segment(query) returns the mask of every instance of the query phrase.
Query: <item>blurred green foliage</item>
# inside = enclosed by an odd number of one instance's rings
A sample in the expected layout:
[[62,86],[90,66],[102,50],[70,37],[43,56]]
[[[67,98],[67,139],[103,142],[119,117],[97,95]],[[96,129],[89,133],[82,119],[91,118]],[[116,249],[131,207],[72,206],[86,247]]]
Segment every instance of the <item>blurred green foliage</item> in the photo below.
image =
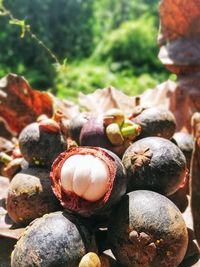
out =
[[108,60],[108,58],[110,62],[118,62],[118,68],[134,68],[134,73],[137,75],[143,72],[151,72],[151,68],[155,71],[159,71],[160,63],[156,56],[158,52],[158,48],[156,45],[157,28],[155,26],[154,17],[141,16],[137,21],[132,20],[123,23],[116,29],[110,32],[103,40],[97,48],[95,55],[103,61]]
[[56,82],[58,97],[67,97],[72,100],[77,99],[79,91],[86,93],[92,93],[95,89],[108,87],[112,85],[117,88],[129,95],[138,94],[145,90],[143,89],[151,88],[155,87],[158,81],[158,77],[154,74],[152,76],[146,73],[142,74],[136,77],[131,73],[126,70],[118,72],[114,72],[110,69],[108,65],[97,65],[90,61],[82,61],[81,63],[71,64],[68,68],[68,72],[59,72],[56,78]]
[[102,88],[112,85],[128,94],[139,94],[147,88],[153,87],[158,83],[166,79],[169,75],[157,58],[158,49],[156,39],[159,25],[158,12],[158,0],[100,0],[33,0],[4,0],[4,5],[16,18],[25,22],[42,42],[56,55],[61,63],[67,57],[67,68],[55,68],[55,63],[45,50],[26,33],[24,38],[20,38],[21,30],[17,25],[11,25],[7,16],[0,17],[0,77],[10,72],[25,76],[34,88],[45,90],[49,89],[60,97],[76,98],[79,91],[86,93],[92,92],[98,88]]

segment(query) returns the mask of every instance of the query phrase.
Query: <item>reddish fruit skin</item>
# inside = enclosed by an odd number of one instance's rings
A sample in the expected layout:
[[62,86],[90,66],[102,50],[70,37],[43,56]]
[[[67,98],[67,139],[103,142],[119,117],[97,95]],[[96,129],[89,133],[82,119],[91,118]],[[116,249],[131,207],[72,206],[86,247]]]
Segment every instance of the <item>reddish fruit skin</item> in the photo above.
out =
[[114,211],[113,211],[108,229],[108,237],[112,252],[116,258],[123,266],[130,267],[177,267],[183,259],[187,250],[188,240],[188,235],[187,228],[180,212],[176,206],[167,198],[155,192],[143,190],[137,190],[139,191],[134,191],[124,196]]
[[42,126],[40,128],[40,124],[36,122],[29,125],[25,127],[22,131],[19,136],[19,145],[21,152],[23,156],[31,165],[42,166],[51,166],[55,158],[62,152],[67,149],[67,145],[66,141],[62,135],[60,131],[54,132],[55,129],[51,130]]
[[[117,203],[125,193],[127,184],[126,179],[125,170],[120,159],[113,153],[107,150],[97,147],[76,147],[68,150],[68,151],[61,153],[58,157],[54,162],[52,166],[50,175],[51,179],[52,188],[56,196],[59,200],[64,208],[71,212],[77,213],[83,216],[88,217],[93,215],[103,217],[107,215],[111,211],[111,207]],[[70,192],[66,192],[62,187],[60,181],[60,175],[62,166],[69,157],[73,155],[78,155],[82,154],[83,155],[87,154],[97,157],[105,162],[109,170],[109,186],[107,191],[102,198],[95,202],[90,202],[81,198],[74,193]]]
[[82,257],[88,252],[96,252],[97,249],[94,237],[92,232],[83,221],[77,218],[63,212],[55,212],[46,215],[32,222],[27,228],[17,243],[11,257],[11,267],[17,267],[26,266],[33,267],[37,266],[52,267],[74,267],[78,265]]

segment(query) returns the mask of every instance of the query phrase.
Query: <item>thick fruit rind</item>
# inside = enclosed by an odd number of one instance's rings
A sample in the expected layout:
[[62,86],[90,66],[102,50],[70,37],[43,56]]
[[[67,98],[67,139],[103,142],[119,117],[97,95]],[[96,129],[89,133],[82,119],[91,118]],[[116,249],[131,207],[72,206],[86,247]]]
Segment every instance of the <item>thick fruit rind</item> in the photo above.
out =
[[167,110],[167,109],[155,107],[151,107],[151,108],[144,109],[141,113],[132,119],[133,121],[134,122],[140,125],[142,129],[141,133],[138,138],[139,139],[150,136],[157,136],[169,139],[172,137],[175,131],[176,127],[176,121],[174,116],[171,111]]
[[11,267],[31,266],[30,267],[34,266],[55,267],[59,266],[68,267],[77,266],[80,260],[88,251],[92,251],[96,252],[96,244],[91,231],[77,218],[62,212],[55,212],[43,216],[43,217],[35,220],[28,226],[22,236],[17,243],[11,255]]
[[[105,149],[100,148],[96,147],[75,147],[65,152],[61,153],[52,165],[50,177],[51,177],[52,188],[56,196],[59,200],[64,208],[72,212],[78,213],[84,216],[88,217],[94,214],[103,214],[104,210],[106,212],[112,205],[116,204],[125,193],[127,184],[126,181],[125,171],[123,166],[119,158],[113,153]],[[95,202],[91,202],[83,199],[78,196],[72,192],[66,192],[62,187],[60,179],[61,169],[64,163],[71,155],[92,155],[100,159],[105,162],[108,168],[109,172],[109,184],[108,189],[104,196],[99,200]]]
[[7,205],[6,203],[8,213],[14,222],[22,224],[26,224],[39,217],[43,216],[44,214],[58,210],[62,208],[54,195],[52,191],[51,186],[48,169],[37,168],[33,167],[22,171],[14,176],[10,184],[7,199]]
[[128,184],[128,192],[135,190],[150,190],[155,191],[164,195],[168,195],[172,194],[178,190],[180,186],[184,181],[187,175],[187,171],[186,160],[184,155],[182,151],[174,144],[170,141],[166,139],[158,137],[147,137],[134,142],[125,152],[122,161],[124,165],[127,172]]
[[19,145],[21,152],[23,156],[29,163],[29,164],[39,166],[51,166],[54,160],[59,154],[67,149],[67,145],[66,141],[62,135],[61,132],[49,132],[45,130],[40,129],[39,124],[40,123],[35,122],[25,127],[22,131],[19,136]]
[[108,231],[108,236],[112,251],[117,260],[124,266],[129,267],[177,267],[184,257],[187,249],[188,241],[188,234],[186,226],[181,214],[177,207],[169,200],[165,197],[155,192],[143,190],[138,190],[125,195],[117,207],[112,214]]

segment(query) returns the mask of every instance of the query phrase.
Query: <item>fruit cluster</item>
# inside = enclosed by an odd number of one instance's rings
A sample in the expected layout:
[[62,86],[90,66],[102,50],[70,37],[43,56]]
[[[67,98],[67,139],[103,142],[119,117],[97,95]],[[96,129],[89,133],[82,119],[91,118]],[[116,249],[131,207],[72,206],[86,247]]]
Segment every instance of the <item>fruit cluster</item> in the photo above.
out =
[[[103,114],[82,113],[70,120],[68,124],[63,123],[61,112],[56,112],[53,118],[42,116],[35,122],[24,128],[18,137],[18,145],[9,146],[11,153],[4,154],[8,151],[1,150],[2,165],[1,172],[16,158],[20,158],[20,164],[10,174],[10,182],[7,200],[7,210],[10,217],[17,225],[27,226],[21,237],[16,244],[11,256],[11,267],[34,266],[97,267],[103,266],[150,267],[176,267],[184,260],[188,246],[188,232],[185,222],[179,209],[171,200],[174,194],[184,189],[187,194],[188,180],[193,142],[193,138],[182,133],[175,133],[176,123],[173,114],[168,110],[154,107],[150,108],[137,107],[132,114],[126,116],[121,110],[115,109],[109,110]],[[112,252],[111,256],[104,254],[108,250]],[[18,156],[13,156],[16,151],[16,146],[18,150]],[[6,154],[10,159],[6,161]]]

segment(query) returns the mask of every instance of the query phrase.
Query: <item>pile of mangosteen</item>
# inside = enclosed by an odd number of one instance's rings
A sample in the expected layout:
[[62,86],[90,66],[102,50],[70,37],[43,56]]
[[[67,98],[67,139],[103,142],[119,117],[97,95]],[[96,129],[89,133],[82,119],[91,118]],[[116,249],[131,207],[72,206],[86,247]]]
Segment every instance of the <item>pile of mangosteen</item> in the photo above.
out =
[[51,267],[101,267],[117,266],[126,267],[164,267],[191,266],[183,263],[192,254],[188,253],[189,236],[186,224],[181,213],[180,192],[188,193],[188,185],[191,156],[193,148],[193,137],[182,133],[175,133],[176,123],[174,116],[169,110],[157,107],[146,107],[137,106],[131,114],[125,115],[123,111],[118,109],[111,109],[103,113],[93,114],[84,112],[72,118],[69,123],[64,125],[62,119],[62,112],[57,111],[51,119],[44,115],[23,129],[15,144],[7,144],[8,151],[1,149],[1,175],[9,177],[10,181],[6,204],[8,214],[17,227],[26,227],[17,242],[11,255],[11,267],[30,267],[34,266]]

